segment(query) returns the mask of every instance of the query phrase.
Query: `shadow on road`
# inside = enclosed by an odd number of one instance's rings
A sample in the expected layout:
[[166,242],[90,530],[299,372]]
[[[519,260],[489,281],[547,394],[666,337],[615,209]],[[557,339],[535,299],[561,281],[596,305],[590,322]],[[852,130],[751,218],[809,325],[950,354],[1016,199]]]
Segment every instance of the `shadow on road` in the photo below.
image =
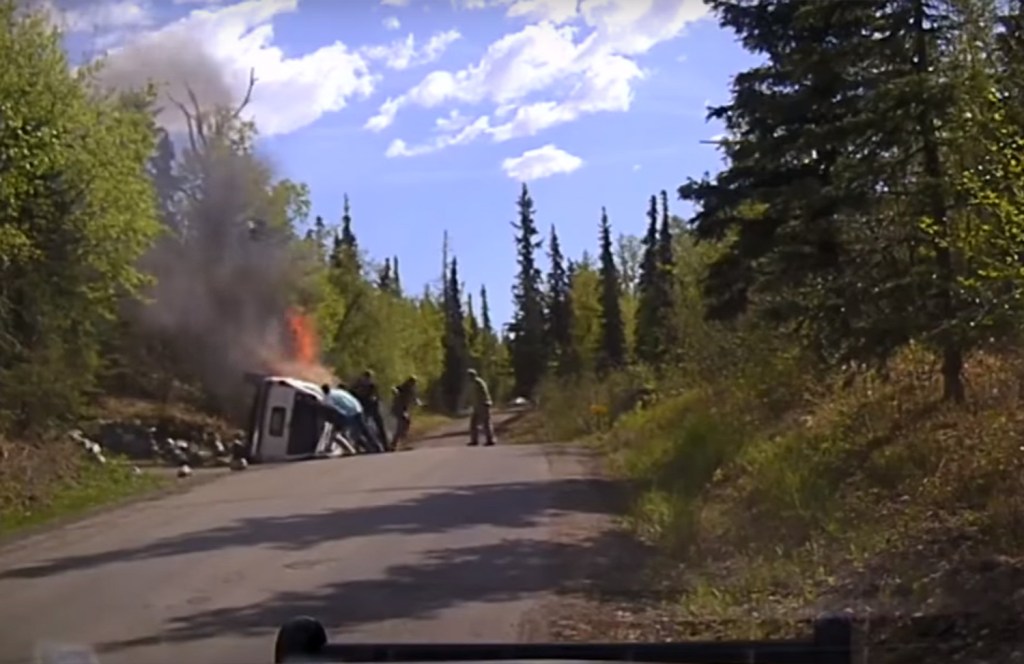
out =
[[610,533],[572,544],[533,539],[517,540],[482,546],[428,551],[419,563],[389,567],[381,578],[344,581],[323,586],[311,592],[283,592],[257,604],[215,609],[171,619],[159,633],[96,646],[100,652],[113,652],[127,648],[228,636],[249,636],[271,632],[286,620],[297,615],[316,616],[329,630],[340,631],[396,619],[423,619],[447,608],[466,604],[507,602],[561,589],[561,581],[573,566],[587,557],[593,565],[595,557],[613,548]]
[[[538,537],[535,530],[525,537],[515,537],[516,528],[529,528],[561,514],[600,515],[616,510],[611,481],[592,479],[565,479],[556,481],[444,488],[436,493],[393,505],[331,512],[283,519],[249,520],[233,527],[231,532],[199,533],[185,542],[169,542],[134,552],[110,552],[110,562],[129,556],[174,555],[174,550],[231,546],[264,545],[297,550],[332,537],[353,537],[362,534],[439,532],[483,524],[508,528],[512,537],[484,545],[437,548],[423,552],[415,562],[393,565],[380,572],[378,577],[341,580],[307,591],[282,591],[259,603],[211,609],[169,619],[158,632],[96,646],[99,652],[113,652],[146,645],[187,642],[209,638],[254,636],[272,633],[284,621],[297,615],[317,616],[331,631],[340,632],[387,621],[428,619],[445,610],[465,605],[505,603],[552,593],[581,593],[593,578],[615,579],[614,584],[631,584],[630,561],[622,558],[627,534],[615,529],[561,541]],[[586,579],[578,572],[586,567]]]
[[137,547],[105,550],[90,554],[61,557],[0,572],[0,578],[37,578],[111,564],[243,547],[265,547],[277,550],[299,551],[331,540],[397,534],[409,535],[444,532],[482,524],[506,528],[524,528],[537,525],[554,516],[569,513],[609,513],[608,504],[599,497],[610,489],[611,482],[594,479],[566,479],[557,481],[477,485],[443,489],[400,502],[352,508],[327,510],[284,516],[264,516],[240,519],[227,525],[154,541]]

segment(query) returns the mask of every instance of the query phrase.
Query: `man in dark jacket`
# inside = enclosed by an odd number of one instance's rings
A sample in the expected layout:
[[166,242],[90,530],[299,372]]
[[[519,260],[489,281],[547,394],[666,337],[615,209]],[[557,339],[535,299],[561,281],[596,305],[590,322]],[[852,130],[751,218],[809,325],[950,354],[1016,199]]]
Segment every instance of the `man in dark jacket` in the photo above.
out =
[[419,401],[416,390],[417,380],[415,376],[411,376],[400,384],[392,389],[391,412],[396,421],[396,428],[391,444],[391,449],[395,450],[408,433],[411,425],[411,413],[414,406],[418,405]]
[[366,418],[372,421],[377,429],[379,439],[383,446],[387,444],[388,436],[381,412],[379,391],[372,370],[367,368],[353,386],[352,392],[360,402],[363,407]]

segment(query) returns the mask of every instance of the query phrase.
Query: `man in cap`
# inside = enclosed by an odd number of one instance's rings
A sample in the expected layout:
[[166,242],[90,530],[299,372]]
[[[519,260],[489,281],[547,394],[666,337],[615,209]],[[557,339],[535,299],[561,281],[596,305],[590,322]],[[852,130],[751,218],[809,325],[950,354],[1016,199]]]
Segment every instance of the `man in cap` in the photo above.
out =
[[496,444],[491,417],[492,401],[487,383],[480,377],[475,369],[469,369],[467,372],[471,385],[472,412],[470,426],[470,446],[477,446],[479,438],[479,428],[483,427],[486,440],[485,445],[490,446]]

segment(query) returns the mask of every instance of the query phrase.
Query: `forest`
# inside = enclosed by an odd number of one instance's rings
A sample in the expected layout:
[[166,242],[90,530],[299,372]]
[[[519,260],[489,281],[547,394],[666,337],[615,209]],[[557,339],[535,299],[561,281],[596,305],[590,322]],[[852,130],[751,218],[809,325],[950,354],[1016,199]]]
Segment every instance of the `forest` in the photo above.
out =
[[[1024,349],[1024,3],[991,0],[775,1],[709,0],[713,13],[763,63],[733,77],[729,102],[708,112],[727,128],[718,143],[726,164],[715,174],[667,173],[664,188],[636,206],[648,221],[643,237],[620,234],[597,200],[593,219],[594,251],[565,257],[555,227],[537,216],[527,184],[494,216],[510,219],[518,256],[514,319],[496,331],[487,300],[510,295],[463,283],[456,256],[443,252],[436,284],[402,284],[399,257],[372,258],[360,247],[357,197],[337,217],[315,216],[307,187],[278,177],[257,154],[258,128],[236,108],[205,109],[183,103],[190,135],[177,142],[155,123],[156,90],[102,90],[89,67],[71,73],[59,36],[41,18],[19,15],[7,0],[0,2],[0,205],[0,436],[6,451],[44,441],[111,396],[184,403],[231,418],[242,372],[287,369],[312,358],[295,341],[314,333],[318,369],[340,377],[373,365],[385,384],[415,373],[426,386],[430,409],[455,413],[466,367],[480,368],[502,401],[525,395],[538,406],[513,436],[523,440],[592,440],[637,490],[630,516],[634,531],[701,575],[687,584],[683,611],[704,618],[693,630],[705,633],[709,622],[742,620],[756,604],[762,617],[805,609],[826,596],[883,610],[922,604],[956,613],[968,602],[1016,607],[1001,582],[949,585],[984,557],[1009,575],[1024,570],[1024,476],[1022,465]],[[696,211],[686,219],[670,212],[682,201]]]

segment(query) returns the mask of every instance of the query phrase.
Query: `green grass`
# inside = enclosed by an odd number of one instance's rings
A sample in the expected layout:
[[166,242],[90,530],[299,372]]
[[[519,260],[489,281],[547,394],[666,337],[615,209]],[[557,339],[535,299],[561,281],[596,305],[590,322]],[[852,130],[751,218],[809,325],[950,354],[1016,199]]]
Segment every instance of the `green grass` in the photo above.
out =
[[[8,535],[29,528],[82,515],[94,509],[108,506],[161,489],[170,483],[170,477],[160,473],[136,472],[131,462],[109,454],[105,464],[99,464],[63,434],[55,433],[50,436],[29,441],[0,439],[0,535]],[[82,424],[87,431],[90,425],[100,421],[141,422],[151,426],[163,425],[185,437],[204,431],[215,431],[228,440],[235,429],[223,421],[180,404],[165,404],[129,399],[104,399],[97,403]]]
[[938,402],[940,390],[930,355],[912,348],[895,361],[889,379],[864,374],[848,385],[838,376],[812,378],[810,372],[796,370],[796,359],[776,358],[771,370],[664,392],[651,407],[618,413],[611,422],[597,423],[592,406],[612,403],[599,386],[585,386],[574,395],[565,390],[545,408],[550,428],[572,431],[606,451],[612,471],[634,488],[629,520],[639,537],[657,544],[677,561],[680,577],[677,616],[682,637],[783,636],[806,629],[791,618],[809,616],[820,606],[868,608],[876,615],[961,612],[968,606],[994,619],[1006,613],[1014,588],[999,576],[974,570],[994,566],[1010,578],[1024,577],[1024,489],[1024,414],[1019,401],[1022,362],[1015,358],[978,355],[970,359],[966,373],[972,401],[962,408]]
[[409,433],[409,439],[413,439],[425,435],[456,422],[458,419],[447,415],[426,411],[421,411],[414,414]]
[[65,467],[58,478],[55,474],[46,484],[32,488],[24,487],[19,492],[12,486],[5,487],[4,499],[0,506],[0,534],[7,535],[29,528],[81,515],[95,508],[113,505],[130,498],[160,489],[168,483],[168,478],[146,473],[136,473],[130,464],[117,460],[109,460],[104,466],[83,458],[72,464],[73,468]]

